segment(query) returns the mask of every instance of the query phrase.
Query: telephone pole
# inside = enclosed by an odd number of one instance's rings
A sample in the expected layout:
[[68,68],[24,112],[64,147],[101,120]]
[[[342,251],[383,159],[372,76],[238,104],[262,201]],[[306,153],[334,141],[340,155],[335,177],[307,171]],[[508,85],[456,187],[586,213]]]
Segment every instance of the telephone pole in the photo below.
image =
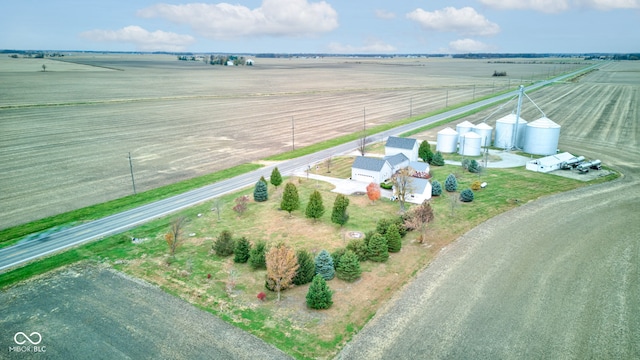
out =
[[128,157],[130,168],[131,178],[132,182],[133,190],[134,195],[137,195],[135,184],[134,176],[133,172],[132,161],[130,152],[128,153]]

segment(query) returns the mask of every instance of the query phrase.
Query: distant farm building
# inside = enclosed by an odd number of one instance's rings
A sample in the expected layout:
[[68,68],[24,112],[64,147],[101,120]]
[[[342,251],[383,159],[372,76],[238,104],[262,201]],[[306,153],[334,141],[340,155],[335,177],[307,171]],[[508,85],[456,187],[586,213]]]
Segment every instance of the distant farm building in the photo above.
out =
[[575,158],[575,156],[567,152],[563,152],[558,154],[552,155],[537,159],[529,161],[526,165],[526,169],[537,172],[544,172],[542,173],[550,172],[556,170],[561,169],[563,164]]

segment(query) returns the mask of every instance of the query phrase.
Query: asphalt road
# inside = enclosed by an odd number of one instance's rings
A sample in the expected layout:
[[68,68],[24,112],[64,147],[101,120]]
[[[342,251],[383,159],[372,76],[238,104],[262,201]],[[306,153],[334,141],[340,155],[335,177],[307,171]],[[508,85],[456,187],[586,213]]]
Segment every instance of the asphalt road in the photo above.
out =
[[[601,160],[624,174],[622,179],[537,200],[498,216],[478,226],[449,246],[355,336],[339,355],[339,359],[638,359],[640,355],[640,196],[637,191],[640,181],[640,149],[629,144],[628,138],[637,139],[638,134],[611,129],[612,133],[625,134],[627,140],[613,137],[606,141],[583,138],[576,128],[575,135],[566,137],[563,146],[566,150]],[[619,126],[629,126],[629,123],[611,121]]]
[[[269,166],[264,168],[204,187],[107,217],[53,233],[41,239],[21,242],[13,246],[0,249],[0,271],[11,268],[52,253],[83,243],[119,233],[141,224],[170,214],[180,210],[251,185],[262,176],[268,178],[274,166]],[[396,135],[491,104],[513,97],[518,91],[514,91],[493,98],[484,100],[375,135],[371,137],[371,141],[379,140],[392,135]],[[283,175],[293,174],[296,170],[307,168],[308,165],[339,154],[351,151],[358,147],[358,141],[353,141],[339,146],[278,164],[278,168]],[[552,80],[538,83],[527,87],[526,90],[532,90],[546,85],[554,81],[560,81],[573,75],[574,73],[558,77]]]

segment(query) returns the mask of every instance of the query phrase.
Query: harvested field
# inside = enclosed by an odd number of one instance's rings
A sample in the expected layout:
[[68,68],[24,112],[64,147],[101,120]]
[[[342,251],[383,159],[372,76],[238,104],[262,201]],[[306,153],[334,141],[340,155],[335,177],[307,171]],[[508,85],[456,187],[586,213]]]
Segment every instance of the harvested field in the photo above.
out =
[[[0,229],[131,194],[132,190],[127,154],[131,151],[137,190],[142,191],[259,159],[291,149],[293,121],[296,148],[362,129],[363,108],[368,126],[390,122],[501,91],[532,79],[541,79],[585,65],[563,60],[535,63],[494,64],[479,60],[431,59],[258,59],[254,67],[226,67],[179,61],[172,56],[148,55],[90,55],[74,54],[61,60],[0,58],[0,174],[0,204]],[[491,78],[495,69],[508,71],[509,78]],[[40,71],[43,63],[47,64],[47,72]]]

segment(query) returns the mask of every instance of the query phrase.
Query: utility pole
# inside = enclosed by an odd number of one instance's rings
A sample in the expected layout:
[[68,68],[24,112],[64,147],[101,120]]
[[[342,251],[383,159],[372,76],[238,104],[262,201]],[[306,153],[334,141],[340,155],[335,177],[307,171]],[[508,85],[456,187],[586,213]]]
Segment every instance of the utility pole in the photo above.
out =
[[135,184],[134,176],[133,172],[132,161],[130,152],[128,153],[128,157],[130,168],[131,178],[132,182],[133,190],[134,195],[137,195]]
[[409,116],[411,119],[412,115],[412,96],[410,99],[410,116]]
[[294,126],[294,118],[292,115],[291,119],[291,123],[292,139],[292,150],[295,150],[295,143]]
[[445,108],[448,107],[448,90],[446,90],[446,97],[445,104]]

